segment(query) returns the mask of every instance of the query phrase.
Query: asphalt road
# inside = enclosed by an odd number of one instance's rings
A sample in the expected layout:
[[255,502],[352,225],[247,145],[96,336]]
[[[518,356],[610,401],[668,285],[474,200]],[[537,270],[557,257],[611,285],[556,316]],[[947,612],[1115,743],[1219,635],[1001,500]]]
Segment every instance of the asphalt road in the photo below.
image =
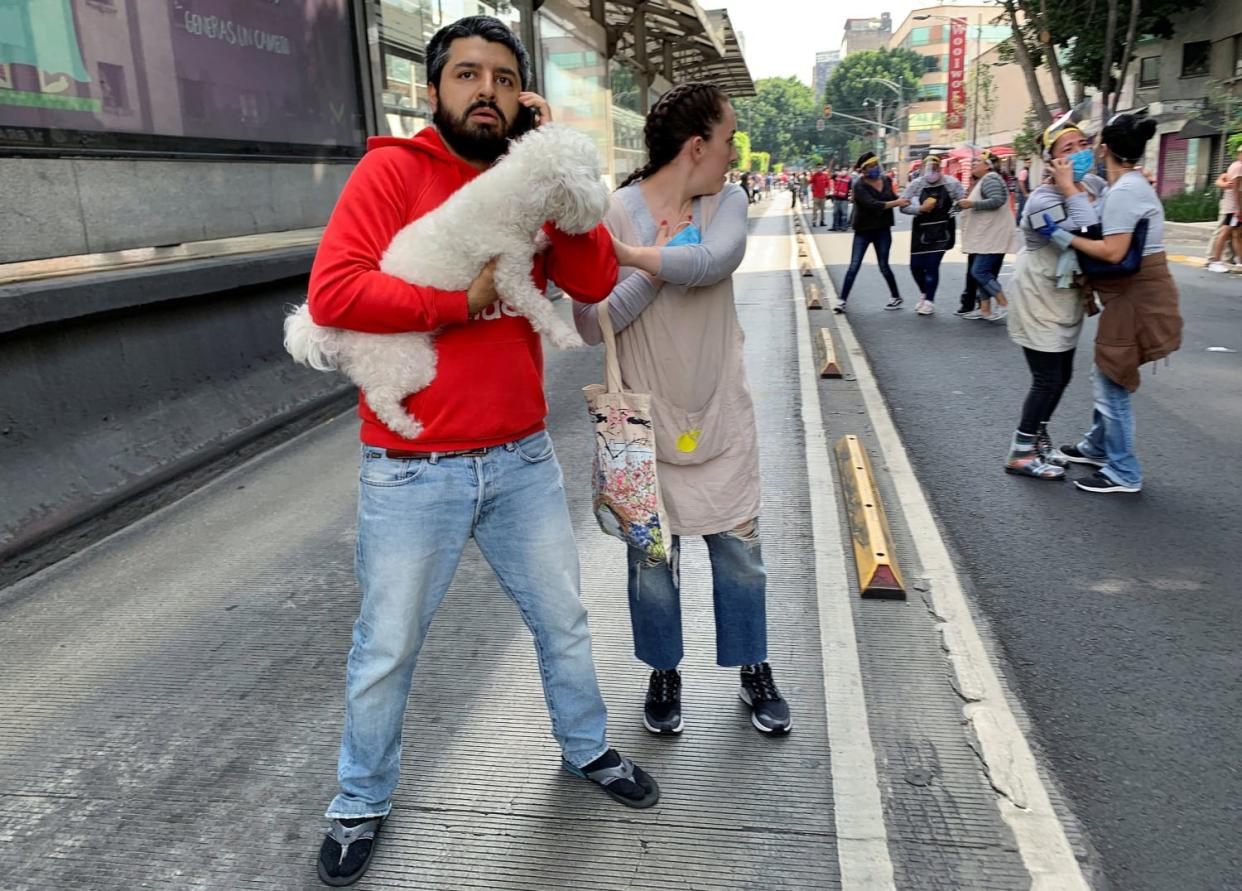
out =
[[[882,310],[888,294],[874,265],[865,265],[851,297],[849,319],[865,349],[914,464],[973,588],[973,594],[1008,659],[1011,678],[1034,723],[1035,735],[1102,858],[1110,886],[1127,891],[1192,891],[1242,888],[1242,767],[1242,618],[1234,575],[1242,548],[1238,460],[1242,435],[1242,279],[1174,263],[1186,324],[1183,346],[1168,365],[1145,369],[1135,404],[1145,491],[1138,495],[1089,495],[1069,485],[1007,476],[1001,467],[1029,380],[1021,354],[1002,325],[953,317],[965,269],[961,262],[945,262],[937,315],[915,316],[916,291],[904,263],[893,265],[907,305],[900,313]],[[1051,426],[1057,442],[1075,442],[1090,420],[1091,322],[1077,357],[1075,377]],[[834,285],[841,287],[851,236],[828,235],[819,239]],[[906,241],[899,233],[893,259],[907,259]],[[1199,255],[1201,247],[1171,245],[1171,252]]]

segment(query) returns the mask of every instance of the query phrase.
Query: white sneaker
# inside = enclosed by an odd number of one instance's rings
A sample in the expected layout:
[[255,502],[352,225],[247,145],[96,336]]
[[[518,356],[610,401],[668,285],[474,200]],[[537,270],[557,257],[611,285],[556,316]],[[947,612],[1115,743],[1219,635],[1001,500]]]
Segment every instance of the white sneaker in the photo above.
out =
[[920,315],[930,315],[934,313],[934,304],[930,301],[924,299],[919,302],[916,309],[916,313]]
[[983,319],[990,319],[990,316],[984,314],[977,308],[961,315],[961,318],[974,320]]
[[1007,307],[997,305],[993,310],[989,318],[987,317],[989,321],[998,321],[1004,319],[1008,314]]
[[1218,260],[1216,261],[1211,261],[1206,267],[1208,271],[1219,273],[1225,273],[1229,272],[1229,266]]

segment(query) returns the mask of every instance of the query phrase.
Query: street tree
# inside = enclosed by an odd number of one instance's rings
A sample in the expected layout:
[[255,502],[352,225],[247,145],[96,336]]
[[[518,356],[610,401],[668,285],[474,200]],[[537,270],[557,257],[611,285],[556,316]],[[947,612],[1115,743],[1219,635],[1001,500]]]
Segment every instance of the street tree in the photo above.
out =
[[756,82],[756,95],[752,97],[740,97],[732,100],[740,128],[749,134],[751,145],[759,147],[768,152],[775,161],[785,163],[808,154],[815,141],[815,124],[818,108],[812,88],[794,77],[780,78],[764,78]]
[[751,168],[753,156],[749,134],[745,131],[738,131],[735,135],[734,140],[735,148],[737,152],[737,170],[744,172],[749,172]]
[[[886,107],[885,120],[895,123],[899,109],[915,99],[921,79],[927,68],[927,59],[907,49],[881,49],[850,54],[835,67],[825,87],[825,101],[834,109],[853,116],[874,120],[881,107]],[[861,139],[856,122],[834,121],[829,117],[829,126],[819,141],[827,155],[838,155],[843,151],[849,151],[851,143]],[[901,107],[896,93],[880,81],[887,80],[898,85],[901,91]]]

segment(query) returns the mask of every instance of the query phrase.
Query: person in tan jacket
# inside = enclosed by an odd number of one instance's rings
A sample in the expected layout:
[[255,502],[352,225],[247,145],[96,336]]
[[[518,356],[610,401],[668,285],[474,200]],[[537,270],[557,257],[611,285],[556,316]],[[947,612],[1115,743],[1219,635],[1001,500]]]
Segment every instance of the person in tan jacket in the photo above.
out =
[[[612,234],[621,277],[606,303],[625,390],[651,394],[659,485],[674,537],[668,561],[630,547],[628,554],[628,593],[636,657],[652,667],[644,713],[644,726],[657,735],[682,732],[679,665],[683,657],[679,555],[680,535],[703,536],[711,561],[718,665],[740,668],[740,696],[751,708],[751,723],[764,734],[785,734],[792,727],[788,705],[777,689],[767,659],[766,578],[759,533],[760,491],[757,426],[743,362],[743,338],[734,303],[732,277],[746,249],[748,207],[744,192],[724,179],[735,158],[736,116],[725,94],[708,83],[683,83],[666,92],[654,106],[644,128],[649,161],[623,183],[604,222]],[[585,341],[598,344],[602,338],[596,306],[576,304],[575,321]]]

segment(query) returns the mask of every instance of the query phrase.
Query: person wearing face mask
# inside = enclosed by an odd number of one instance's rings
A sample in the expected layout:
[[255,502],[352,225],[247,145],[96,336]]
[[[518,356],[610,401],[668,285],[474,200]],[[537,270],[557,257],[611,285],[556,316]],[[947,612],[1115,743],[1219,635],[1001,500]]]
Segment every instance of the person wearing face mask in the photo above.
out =
[[1092,202],[1105,184],[1089,172],[1093,166],[1093,153],[1088,139],[1071,112],[1053,124],[1043,133],[1044,159],[1050,171],[1044,182],[1028,195],[1020,224],[1024,245],[1015,260],[1010,290],[1009,335],[1022,349],[1032,378],[1005,464],[1005,472],[1045,480],[1064,480],[1066,457],[1053,447],[1048,424],[1072,376],[1073,363],[1085,313],[1083,294],[1071,281],[1077,255],[1055,244],[1043,230],[1050,225],[1074,232],[1097,221]]
[[1178,290],[1169,270],[1163,243],[1164,215],[1162,203],[1138,164],[1157,128],[1155,120],[1131,114],[1115,115],[1102,130],[1099,156],[1104,162],[1108,183],[1097,207],[1102,238],[1089,238],[1045,223],[1046,234],[1063,247],[1072,247],[1082,255],[1115,267],[1110,275],[1095,275],[1089,282],[1103,305],[1095,341],[1093,377],[1095,403],[1091,428],[1078,443],[1060,448],[1069,462],[1097,468],[1091,476],[1074,481],[1077,487],[1090,493],[1138,493],[1143,486],[1142,468],[1134,452],[1135,424],[1130,395],[1140,386],[1140,365],[1166,357],[1180,348],[1182,327]]
[[902,213],[915,216],[912,226],[910,270],[921,295],[916,311],[920,316],[934,313],[934,302],[939,281],[940,265],[946,251],[953,246],[955,239],[955,222],[951,214],[955,202],[963,198],[964,190],[959,180],[942,175],[940,155],[930,154],[925,158],[920,174],[903,190],[902,197],[910,203],[900,208]]
[[[760,544],[760,478],[757,428],[743,361],[743,336],[735,310],[732,277],[746,253],[747,208],[740,190],[724,185],[724,175],[735,158],[736,115],[725,93],[705,82],[676,85],[655,104],[644,126],[649,162],[622,184],[605,219],[621,269],[620,280],[602,308],[614,331],[624,389],[651,394],[659,483],[673,535],[668,561],[628,548],[628,591],[635,655],[651,669],[643,719],[647,731],[665,736],[683,732],[679,665],[684,656],[681,607],[680,536],[703,536],[710,557],[716,630],[716,659],[719,666],[740,668],[740,696],[751,708],[751,724],[764,734],[782,735],[791,729],[790,709],[776,686],[767,658],[766,575]],[[600,313],[594,305],[574,305],[576,327],[588,343],[601,343]]]
[[[1006,254],[1012,244],[1015,221],[1008,207],[1008,190],[998,170],[1000,161],[987,150],[973,156],[971,174],[975,184],[968,197],[958,201],[959,208],[970,211],[963,217],[962,250],[973,257],[967,273],[982,292],[977,310],[963,314],[963,318],[999,321],[1007,315],[1007,301],[998,278]],[[997,305],[992,307],[993,299]]]
[[891,230],[894,223],[892,209],[910,206],[909,199],[897,196],[890,179],[884,175],[878,159],[874,152],[866,152],[858,158],[857,169],[861,172],[852,189],[854,207],[853,224],[854,232],[851,261],[846,274],[838,304],[833,308],[836,313],[844,313],[848,298],[868,247],[873,245],[880,271],[888,286],[891,299],[884,309],[897,310],[904,304],[888,261],[892,241]]

